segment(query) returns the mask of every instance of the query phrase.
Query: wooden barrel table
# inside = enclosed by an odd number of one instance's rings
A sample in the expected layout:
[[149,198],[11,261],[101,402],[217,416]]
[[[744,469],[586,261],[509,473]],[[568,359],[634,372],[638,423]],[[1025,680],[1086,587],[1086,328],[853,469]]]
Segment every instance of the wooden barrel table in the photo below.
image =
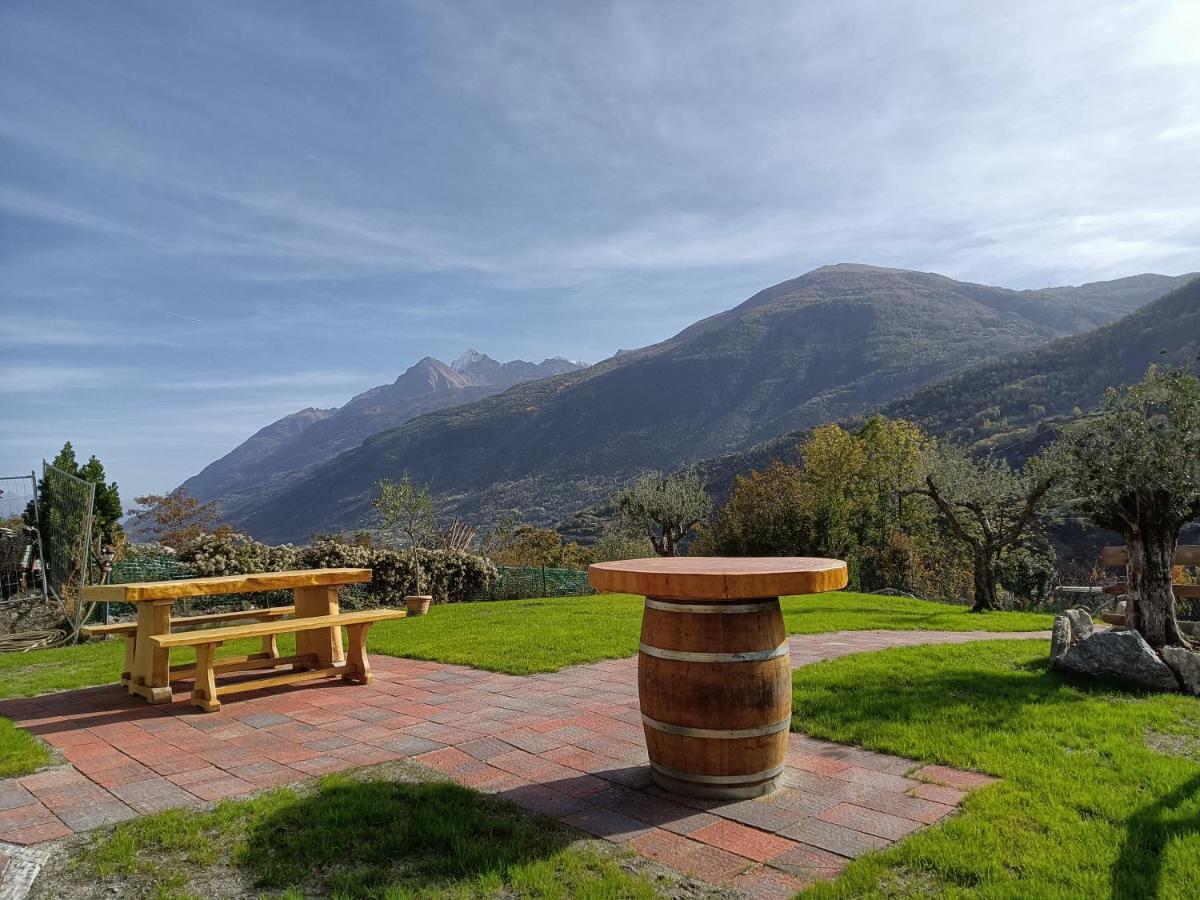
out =
[[718,799],[746,799],[764,795],[776,788],[783,772],[791,714],[791,658],[778,597],[841,589],[848,581],[844,561],[814,558],[740,558],[686,557],[618,561],[593,565],[589,570],[589,583],[604,592],[637,594],[646,597],[638,664],[639,696],[652,776],[660,788],[688,796]]

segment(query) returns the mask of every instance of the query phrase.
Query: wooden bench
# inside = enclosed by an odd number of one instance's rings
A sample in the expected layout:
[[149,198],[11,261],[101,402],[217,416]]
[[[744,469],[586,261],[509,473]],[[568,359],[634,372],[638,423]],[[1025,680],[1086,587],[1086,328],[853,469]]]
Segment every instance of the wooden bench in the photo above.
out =
[[[329,677],[340,677],[367,685],[372,679],[365,644],[366,634],[371,625],[379,621],[403,618],[407,615],[404,610],[371,610],[244,625],[194,630],[175,634],[150,636],[150,640],[163,651],[178,647],[195,647],[196,653],[195,679],[191,702],[206,712],[218,711],[222,695]],[[347,657],[344,662],[322,665],[316,654],[300,653],[290,657],[278,657],[271,661],[273,665],[292,664],[293,671],[217,686],[215,674],[231,672],[231,667],[215,661],[215,651],[224,641],[254,637],[273,637],[282,633],[296,633],[345,626],[348,634]]]
[[[1124,546],[1105,547],[1101,555],[1101,566],[1107,568],[1125,568],[1128,563],[1128,549]],[[1200,567],[1200,545],[1178,545],[1173,563],[1177,567]],[[1200,600],[1200,584],[1175,584],[1172,588],[1177,599],[1186,600]],[[1119,596],[1128,593],[1128,582],[1124,580],[1103,586],[1103,592],[1108,595]],[[1117,612],[1101,613],[1101,619],[1110,625],[1124,626],[1126,622],[1125,614]]]
[[[125,684],[129,692],[144,697],[151,703],[169,703],[172,698],[171,680],[195,673],[196,667],[171,667],[169,648],[149,640],[153,637],[173,636],[173,626],[181,620],[171,616],[174,603],[207,596],[286,590],[291,590],[296,621],[339,614],[338,588],[348,585],[368,583],[373,575],[370,569],[334,568],[289,571],[86,587],[81,594],[85,602],[120,602],[134,604],[137,610],[132,665],[127,661],[125,668],[130,677]],[[344,660],[340,627],[327,625],[296,631],[296,654],[316,656],[318,669]],[[251,668],[264,658],[260,655],[219,661],[218,669]],[[273,619],[260,625],[282,624],[282,620]],[[262,633],[265,648],[269,639],[269,631]],[[201,617],[191,617],[192,626]]]
[[[208,614],[186,617],[172,617],[170,624],[172,630],[223,623],[245,621],[259,622],[281,619],[294,614],[295,606],[283,606]],[[130,681],[136,656],[137,622],[123,622],[104,625],[85,626],[81,632],[87,636],[120,636],[124,638],[124,667],[121,677],[122,683],[127,685]],[[223,668],[252,661],[279,658],[279,651],[274,635],[263,636],[261,652],[241,657],[233,657],[220,661]],[[195,667],[191,665],[170,666],[171,679],[194,676]]]

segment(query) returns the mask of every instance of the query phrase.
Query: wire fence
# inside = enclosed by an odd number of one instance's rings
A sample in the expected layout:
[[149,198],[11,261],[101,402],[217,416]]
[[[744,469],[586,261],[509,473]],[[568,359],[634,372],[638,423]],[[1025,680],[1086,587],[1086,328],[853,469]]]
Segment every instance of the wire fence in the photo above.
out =
[[0,477],[0,603],[25,603],[32,599],[47,600],[45,581],[42,577],[41,556],[39,541],[36,475],[32,471],[28,475]]
[[470,601],[482,601],[570,596],[597,593],[588,582],[586,571],[545,567],[519,567],[499,566],[497,576],[486,590],[478,592],[470,597]]
[[58,599],[76,633],[87,615],[80,595],[87,580],[95,485],[44,462],[39,509],[44,571],[48,590]]

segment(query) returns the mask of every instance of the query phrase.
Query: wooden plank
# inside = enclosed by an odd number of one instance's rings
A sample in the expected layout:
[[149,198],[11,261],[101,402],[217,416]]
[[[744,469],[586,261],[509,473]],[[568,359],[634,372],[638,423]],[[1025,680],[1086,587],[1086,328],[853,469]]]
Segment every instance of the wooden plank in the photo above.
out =
[[637,594],[650,597],[723,601],[808,594],[842,589],[848,582],[846,562],[833,559],[794,557],[762,558],[690,557],[670,557],[598,563],[589,567],[589,582],[600,591]]
[[[1200,585],[1174,584],[1173,591],[1177,599],[1200,599]],[[1103,593],[1113,595],[1123,595],[1128,593],[1128,586],[1126,582],[1121,582],[1106,586]]]
[[172,617],[171,623],[173,628],[243,620],[263,620],[281,618],[294,614],[295,606],[283,606],[216,613],[185,617]]
[[249,637],[261,637],[265,635],[301,632],[325,628],[332,628],[364,623],[404,618],[407,613],[403,610],[368,610],[342,613],[336,615],[311,617],[227,627],[205,629],[175,634],[153,634],[149,640],[159,647],[198,646]]
[[[298,633],[296,639],[297,652],[314,654],[318,660],[317,668],[325,667],[344,661],[344,654],[340,628],[330,628],[323,631],[310,630]],[[309,618],[336,615],[340,612],[337,588],[327,587],[298,588],[294,590],[294,602],[297,612],[297,618]]]
[[[1101,565],[1105,567],[1122,567],[1127,565],[1128,559],[1127,547],[1123,546],[1111,546],[1104,548],[1101,554]],[[1179,566],[1200,566],[1200,545],[1179,545],[1177,548],[1174,563]]]
[[209,644],[197,648],[196,680],[193,686],[192,697],[193,704],[208,712],[217,711],[220,707],[216,685],[213,663],[217,644]]
[[[214,672],[218,675],[241,671],[278,668],[285,665],[315,665],[315,657],[303,654],[283,657],[271,657],[259,654],[255,654],[248,656],[241,656],[221,658],[215,658],[213,664]],[[172,667],[170,677],[172,682],[186,680],[196,675],[197,666],[189,664]]]
[[1123,546],[1108,546],[1102,549],[1100,561],[1103,567],[1124,567],[1127,563],[1128,558],[1127,547]]
[[314,679],[338,676],[352,671],[345,665],[337,665],[327,667],[291,672],[275,676],[260,678],[218,686],[217,691],[219,696],[230,694],[262,689],[305,681]]
[[141,694],[154,703],[171,702],[171,691],[169,685],[169,651],[153,642],[153,637],[168,636],[170,631],[170,602],[151,602],[138,606],[138,625],[132,677],[129,687],[131,692]]
[[332,586],[370,582],[372,575],[371,569],[353,568],[330,568],[214,577],[155,582],[91,586],[83,588],[84,601],[138,603],[146,601],[299,588],[317,586]]
[[100,625],[86,626],[81,629],[81,633],[87,636],[128,635],[136,634],[137,622],[123,622],[104,625]]
[[[224,622],[249,621],[261,621],[284,617],[294,614],[294,606],[283,606],[208,614],[186,617],[171,617],[171,629],[188,626]],[[107,625],[89,626],[82,629],[84,635],[93,636],[120,634],[125,635],[136,634],[137,622],[126,622]]]

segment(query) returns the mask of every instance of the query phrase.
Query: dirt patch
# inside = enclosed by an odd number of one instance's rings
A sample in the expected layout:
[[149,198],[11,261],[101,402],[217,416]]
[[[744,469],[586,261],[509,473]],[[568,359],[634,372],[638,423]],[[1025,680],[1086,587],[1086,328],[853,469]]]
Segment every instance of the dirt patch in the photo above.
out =
[[890,871],[880,880],[878,887],[883,897],[892,898],[925,897],[943,896],[943,892],[938,884],[935,876],[931,873],[913,869],[908,867],[900,867]]
[[1196,726],[1196,732],[1191,734],[1169,734],[1148,730],[1145,734],[1144,741],[1148,748],[1165,755],[1200,761],[1200,723],[1187,723]]

